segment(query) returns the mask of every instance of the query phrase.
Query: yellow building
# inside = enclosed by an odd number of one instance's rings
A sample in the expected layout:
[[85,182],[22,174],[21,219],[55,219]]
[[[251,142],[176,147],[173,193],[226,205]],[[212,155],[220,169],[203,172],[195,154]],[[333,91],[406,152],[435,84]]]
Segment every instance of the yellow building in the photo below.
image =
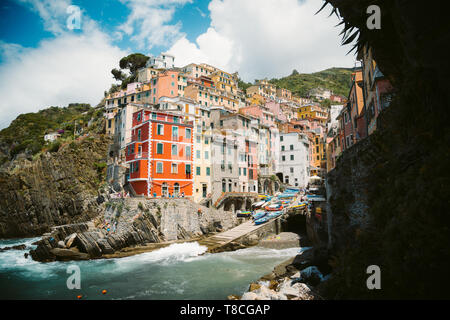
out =
[[210,76],[216,88],[222,91],[233,94],[237,94],[237,88],[233,75],[230,74],[221,70],[217,70]]
[[222,106],[230,110],[237,111],[239,106],[239,101],[237,95],[233,95],[214,88],[210,88],[206,87],[196,84],[190,84],[185,88],[184,93],[185,97],[192,99],[200,104],[200,105],[208,107],[214,105],[218,106]]
[[251,105],[264,105],[266,101],[264,97],[258,94],[253,94],[253,95],[245,100]]
[[326,151],[326,144],[321,135],[319,134],[313,134],[313,139],[311,147],[312,148],[311,153],[311,159],[310,163],[311,167],[310,175],[316,175],[322,172],[326,171],[327,166]]
[[137,73],[137,81],[143,83],[149,83],[152,78],[157,77],[158,74],[161,70],[150,67],[145,67],[140,69],[139,69]]
[[328,119],[329,112],[326,108],[320,106],[320,105],[308,104],[310,105],[306,105],[299,108],[297,117],[299,120],[306,119],[311,119],[317,121],[322,124],[324,125],[327,123]]

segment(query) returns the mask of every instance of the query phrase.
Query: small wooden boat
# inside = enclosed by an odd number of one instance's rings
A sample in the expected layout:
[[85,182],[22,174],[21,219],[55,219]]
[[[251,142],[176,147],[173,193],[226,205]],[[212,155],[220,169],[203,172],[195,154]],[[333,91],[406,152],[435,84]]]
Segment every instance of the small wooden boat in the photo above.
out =
[[253,214],[253,219],[256,220],[257,220],[265,216],[266,216],[267,212],[261,212]]
[[283,211],[273,211],[275,212],[270,212],[270,213],[265,216],[270,219],[275,218],[283,214]]
[[276,204],[270,205],[265,207],[264,209],[268,211],[278,211],[282,209],[283,209],[283,205],[280,203],[281,204]]
[[259,225],[264,223],[270,220],[270,218],[266,217],[262,217],[262,218],[255,220],[255,225]]
[[237,211],[237,217],[249,217],[251,216],[253,212],[249,211]]

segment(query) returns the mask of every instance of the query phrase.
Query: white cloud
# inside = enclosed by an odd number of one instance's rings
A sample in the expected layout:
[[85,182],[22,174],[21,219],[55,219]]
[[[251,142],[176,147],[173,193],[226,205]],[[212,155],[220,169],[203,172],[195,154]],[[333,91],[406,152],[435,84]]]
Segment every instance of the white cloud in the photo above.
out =
[[70,0],[17,0],[18,2],[23,4],[28,7],[39,15],[43,21],[44,29],[51,32],[55,34],[60,34],[64,32],[64,22],[67,17],[66,11],[68,6],[70,6],[71,2]]
[[155,46],[165,46],[172,43],[184,35],[181,31],[181,23],[170,24],[177,6],[181,6],[193,0],[119,0],[128,6],[132,10],[126,22],[119,26],[116,35],[119,40],[125,32],[140,50],[144,49],[149,50]]
[[[110,70],[118,65],[118,61],[128,53],[111,44],[111,39],[104,33],[99,30],[96,23],[87,17],[83,17],[82,30],[76,33],[65,30],[65,19],[59,19],[60,23],[54,23],[48,27],[57,34],[55,38],[41,41],[37,48],[25,48],[17,44],[0,42],[0,51],[2,63],[0,65],[0,94],[2,98],[0,102],[0,129],[7,126],[18,114],[32,112],[51,106],[65,106],[69,103],[76,102],[90,103],[92,105],[99,103],[103,96],[103,92],[114,82]],[[42,16],[45,25],[47,16],[63,17],[61,9],[57,7],[53,10],[51,6],[44,6],[44,9],[34,9]],[[31,2],[39,4],[37,1],[29,0]],[[44,1],[49,3],[53,1]]]
[[336,66],[353,66],[354,55],[345,56],[351,46],[341,47],[340,28],[333,27],[340,21],[334,16],[328,18],[328,13],[315,14],[322,4],[320,0],[307,0],[303,1],[291,0],[212,0],[209,5],[211,24],[210,28],[196,39],[195,43],[189,42],[185,37],[178,40],[168,51],[176,56],[176,64],[180,66],[189,61],[202,58],[208,63],[213,62],[231,72],[238,71],[243,79],[250,81],[259,78],[284,76],[290,74],[294,68],[301,72],[313,72]]

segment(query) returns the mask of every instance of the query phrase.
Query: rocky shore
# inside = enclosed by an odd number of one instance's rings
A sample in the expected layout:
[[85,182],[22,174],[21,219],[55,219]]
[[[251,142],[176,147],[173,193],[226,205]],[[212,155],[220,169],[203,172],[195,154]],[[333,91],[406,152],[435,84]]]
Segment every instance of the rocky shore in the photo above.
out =
[[198,240],[206,235],[227,230],[238,224],[238,220],[233,213],[204,207],[186,199],[156,199],[148,200],[136,198],[129,198],[125,199],[112,199],[104,203],[104,213],[90,221],[53,227],[51,232],[44,234],[41,240],[35,243],[37,248],[29,252],[34,260],[44,262],[59,260],[82,260],[100,258],[110,258],[127,256],[157,249],[176,242],[193,241]]
[[286,261],[275,267],[273,271],[250,284],[248,291],[241,296],[231,295],[227,298],[230,300],[322,300],[321,291],[321,286],[330,276],[331,269],[328,263],[328,254],[326,249],[322,247],[317,248],[305,247],[300,250],[298,255]]

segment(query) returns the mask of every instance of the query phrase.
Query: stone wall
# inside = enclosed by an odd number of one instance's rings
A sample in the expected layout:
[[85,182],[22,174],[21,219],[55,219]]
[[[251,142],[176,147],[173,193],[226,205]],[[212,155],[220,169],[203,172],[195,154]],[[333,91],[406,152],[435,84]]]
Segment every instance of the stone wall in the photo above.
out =
[[335,168],[328,173],[326,181],[327,198],[328,200],[327,210],[328,232],[330,236],[328,246],[339,248],[349,241],[353,241],[359,230],[367,228],[370,224],[370,220],[368,212],[368,196],[370,181],[368,178],[374,158],[376,158],[379,150],[373,136],[370,136],[345,151],[338,160]]

